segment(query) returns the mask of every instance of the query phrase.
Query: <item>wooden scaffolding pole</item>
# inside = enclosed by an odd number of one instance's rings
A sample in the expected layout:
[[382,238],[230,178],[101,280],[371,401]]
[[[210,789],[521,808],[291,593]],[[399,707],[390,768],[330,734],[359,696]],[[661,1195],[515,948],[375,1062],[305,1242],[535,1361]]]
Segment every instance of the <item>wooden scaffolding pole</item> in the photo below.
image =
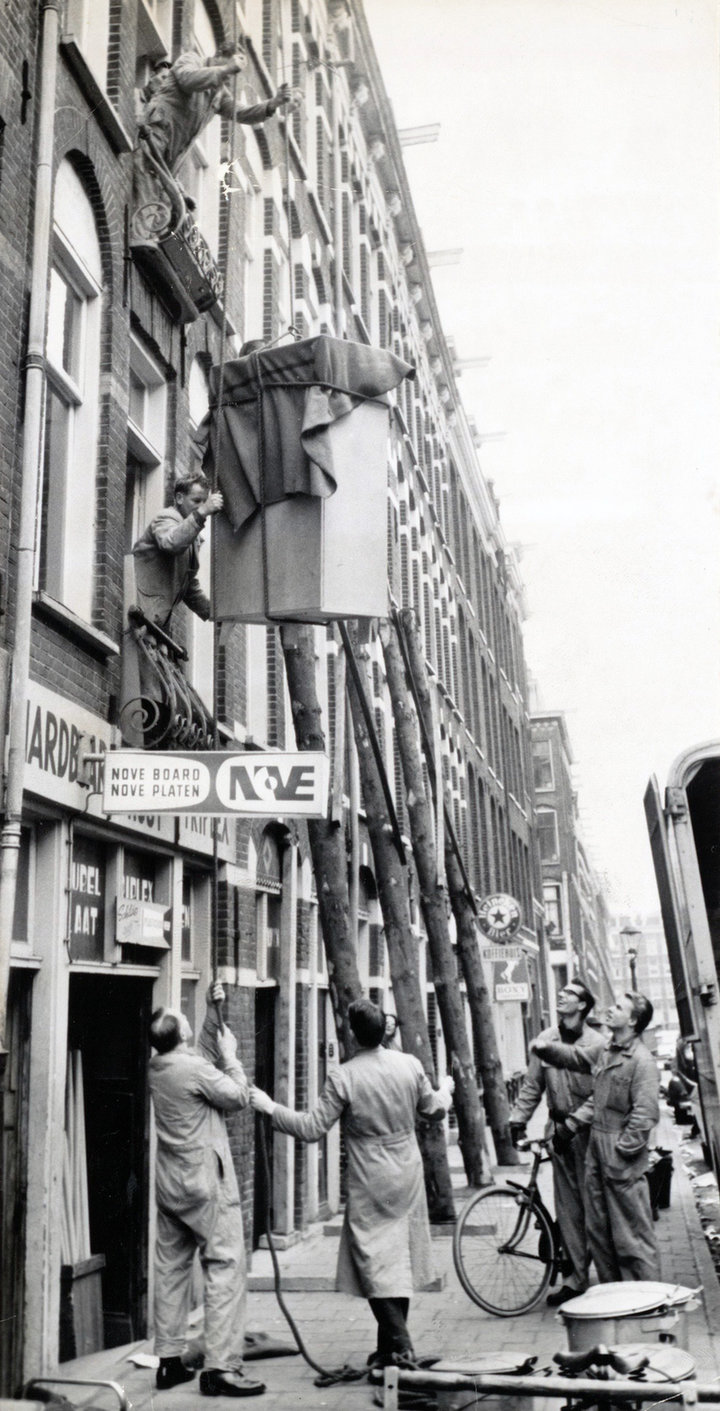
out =
[[[349,633],[343,622],[340,629],[348,660],[348,688],[368,830],[374,860],[375,876],[382,913],[395,1003],[402,1030],[403,1049],[419,1058],[432,1083],[436,1077],[419,978],[418,948],[411,929],[406,866],[397,843],[398,827],[389,800],[388,780],[382,778],[382,767],[368,718],[367,697],[363,703],[361,696],[365,689]],[[435,1223],[454,1221],[455,1214],[445,1135],[440,1124],[419,1120],[418,1139],[422,1155],[430,1219]]]
[[[497,1044],[491,1004],[479,948],[475,906],[453,830],[450,825],[446,830],[445,867],[448,890],[456,925],[458,954],[469,1000],[476,1060],[482,1077],[485,1108],[492,1131],[498,1163],[505,1165],[517,1164],[518,1158],[511,1141],[509,1126],[509,1103]],[[396,621],[407,669],[409,683],[417,709],[430,778],[434,779],[434,755],[432,747],[432,702],[425,661],[420,645],[415,614],[411,609],[404,609],[397,616]],[[444,806],[444,800],[436,799],[436,807]]]
[[[307,823],[309,842],[317,889],[319,913],[328,966],[329,986],[338,1036],[341,1058],[348,1058],[356,1048],[347,1017],[348,1004],[362,995],[362,985],[358,970],[350,914],[347,855],[342,821],[336,822],[332,816],[322,819],[309,819]],[[297,746],[299,750],[326,750],[320,703],[317,696],[314,627],[303,624],[283,624],[280,631]],[[340,698],[336,709],[342,710],[343,702]]]
[[470,1186],[481,1186],[489,1181],[485,1150],[485,1123],[472,1052],[465,1021],[464,1007],[448,925],[447,893],[439,877],[433,808],[424,783],[417,714],[407,685],[395,624],[386,622],[380,631],[399,754],[402,768],[415,865],[419,881],[420,899],[432,965],[432,976],[447,1050],[452,1056],[455,1082],[454,1103],[466,1176]]

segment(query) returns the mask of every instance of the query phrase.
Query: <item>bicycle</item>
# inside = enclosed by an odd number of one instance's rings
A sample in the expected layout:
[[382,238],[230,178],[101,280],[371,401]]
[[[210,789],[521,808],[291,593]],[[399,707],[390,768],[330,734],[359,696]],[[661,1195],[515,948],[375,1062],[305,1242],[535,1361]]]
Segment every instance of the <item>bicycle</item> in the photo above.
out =
[[467,1296],[484,1310],[499,1317],[514,1317],[529,1311],[536,1306],[550,1285],[566,1267],[566,1257],[557,1223],[546,1208],[538,1189],[539,1165],[550,1158],[549,1139],[518,1141],[518,1150],[533,1152],[533,1160],[528,1183],[511,1180],[478,1190],[466,1204],[455,1227],[453,1239],[453,1257],[456,1271]]

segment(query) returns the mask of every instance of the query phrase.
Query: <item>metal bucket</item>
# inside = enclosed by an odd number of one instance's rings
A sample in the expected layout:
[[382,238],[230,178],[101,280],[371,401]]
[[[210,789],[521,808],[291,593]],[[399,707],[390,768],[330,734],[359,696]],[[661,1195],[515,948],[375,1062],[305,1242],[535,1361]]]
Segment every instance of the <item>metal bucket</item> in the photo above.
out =
[[688,1314],[699,1306],[693,1296],[696,1291],[677,1285],[626,1282],[596,1286],[564,1305],[559,1312],[565,1325],[570,1349],[574,1351],[587,1350],[599,1344],[610,1346],[617,1344],[659,1342],[685,1348],[688,1338]]
[[699,1305],[695,1302],[691,1304],[666,1310],[628,1315],[580,1318],[560,1312],[566,1327],[569,1348],[573,1351],[589,1349],[600,1344],[611,1346],[619,1344],[657,1342],[670,1344],[682,1348],[687,1347],[688,1333],[688,1313]]

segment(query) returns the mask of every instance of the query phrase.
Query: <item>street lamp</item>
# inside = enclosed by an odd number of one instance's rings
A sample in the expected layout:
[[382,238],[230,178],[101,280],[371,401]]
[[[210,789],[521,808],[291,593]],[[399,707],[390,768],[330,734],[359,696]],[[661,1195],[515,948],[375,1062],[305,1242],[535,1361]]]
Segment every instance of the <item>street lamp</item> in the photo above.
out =
[[637,951],[630,946],[627,951],[627,956],[629,964],[631,981],[631,988],[633,992],[637,990],[636,961]]
[[637,978],[636,963],[638,954],[637,943],[642,936],[642,932],[636,927],[629,925],[620,930],[620,935],[624,941],[630,971],[631,987],[633,991],[637,991]]

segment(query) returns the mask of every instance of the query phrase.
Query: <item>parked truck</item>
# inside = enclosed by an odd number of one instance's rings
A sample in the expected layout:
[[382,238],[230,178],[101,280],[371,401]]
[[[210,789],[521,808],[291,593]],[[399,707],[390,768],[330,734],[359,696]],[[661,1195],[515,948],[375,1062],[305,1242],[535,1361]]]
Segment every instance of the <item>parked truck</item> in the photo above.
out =
[[647,786],[644,802],[681,1032],[679,1043],[693,1052],[702,1130],[707,1157],[720,1184],[720,742],[713,742],[688,749],[672,765],[663,798],[654,776]]

